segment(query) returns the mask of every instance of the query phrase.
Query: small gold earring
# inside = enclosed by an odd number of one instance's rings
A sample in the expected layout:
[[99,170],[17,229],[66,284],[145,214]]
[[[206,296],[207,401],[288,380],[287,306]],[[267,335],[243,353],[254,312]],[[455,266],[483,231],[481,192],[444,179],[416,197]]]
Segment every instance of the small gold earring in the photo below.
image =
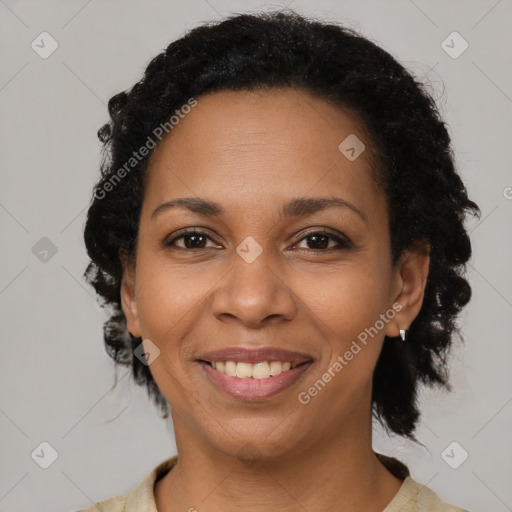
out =
[[406,334],[406,330],[403,329],[399,329],[400,336],[403,342],[404,340],[405,342]]

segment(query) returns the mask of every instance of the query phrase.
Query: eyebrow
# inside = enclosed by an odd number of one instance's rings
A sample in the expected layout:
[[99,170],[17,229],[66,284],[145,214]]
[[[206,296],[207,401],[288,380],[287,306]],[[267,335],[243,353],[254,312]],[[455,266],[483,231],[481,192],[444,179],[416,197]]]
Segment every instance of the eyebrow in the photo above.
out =
[[[303,216],[307,216],[331,207],[347,208],[351,210],[359,216],[366,224],[368,221],[366,215],[354,205],[338,197],[333,196],[322,198],[300,197],[292,199],[283,205],[279,214],[279,218],[285,218]],[[161,204],[154,210],[151,216],[152,219],[163,212],[178,208],[186,209],[200,215],[211,217],[220,217],[224,215],[225,211],[219,203],[201,198],[197,197],[187,197],[174,199]]]

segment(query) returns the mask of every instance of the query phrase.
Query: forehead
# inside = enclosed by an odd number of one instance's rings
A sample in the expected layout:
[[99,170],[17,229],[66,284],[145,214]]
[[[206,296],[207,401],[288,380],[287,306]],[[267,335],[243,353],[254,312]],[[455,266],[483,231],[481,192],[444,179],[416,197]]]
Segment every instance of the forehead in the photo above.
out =
[[[218,201],[248,207],[276,201],[280,203],[287,197],[304,196],[339,195],[358,204],[362,209],[372,207],[381,194],[372,177],[372,165],[371,144],[357,116],[304,91],[293,89],[273,89],[264,91],[221,91],[198,97],[196,106],[183,116],[153,152],[148,169],[149,173],[144,204],[150,206],[175,198],[197,196],[214,198]],[[345,153],[347,148],[360,152],[363,144],[365,148],[357,158],[351,158],[354,152]]]

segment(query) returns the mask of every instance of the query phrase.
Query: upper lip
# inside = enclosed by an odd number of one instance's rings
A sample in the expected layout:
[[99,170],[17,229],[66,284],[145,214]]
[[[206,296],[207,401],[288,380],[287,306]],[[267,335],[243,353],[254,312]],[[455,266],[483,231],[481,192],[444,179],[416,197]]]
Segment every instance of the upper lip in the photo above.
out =
[[210,362],[215,361],[225,361],[246,362],[255,364],[260,362],[269,361],[274,361],[289,362],[297,365],[312,360],[312,357],[307,354],[298,352],[291,351],[275,347],[263,347],[251,349],[240,347],[228,347],[225,348],[207,352],[200,355],[197,359]]

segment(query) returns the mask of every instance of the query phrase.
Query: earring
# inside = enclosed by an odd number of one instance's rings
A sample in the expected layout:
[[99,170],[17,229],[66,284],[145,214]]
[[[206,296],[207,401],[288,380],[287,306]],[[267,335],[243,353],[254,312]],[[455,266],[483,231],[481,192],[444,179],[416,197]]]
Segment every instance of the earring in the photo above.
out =
[[404,340],[405,342],[406,334],[406,330],[403,329],[399,329],[400,336],[403,342]]

